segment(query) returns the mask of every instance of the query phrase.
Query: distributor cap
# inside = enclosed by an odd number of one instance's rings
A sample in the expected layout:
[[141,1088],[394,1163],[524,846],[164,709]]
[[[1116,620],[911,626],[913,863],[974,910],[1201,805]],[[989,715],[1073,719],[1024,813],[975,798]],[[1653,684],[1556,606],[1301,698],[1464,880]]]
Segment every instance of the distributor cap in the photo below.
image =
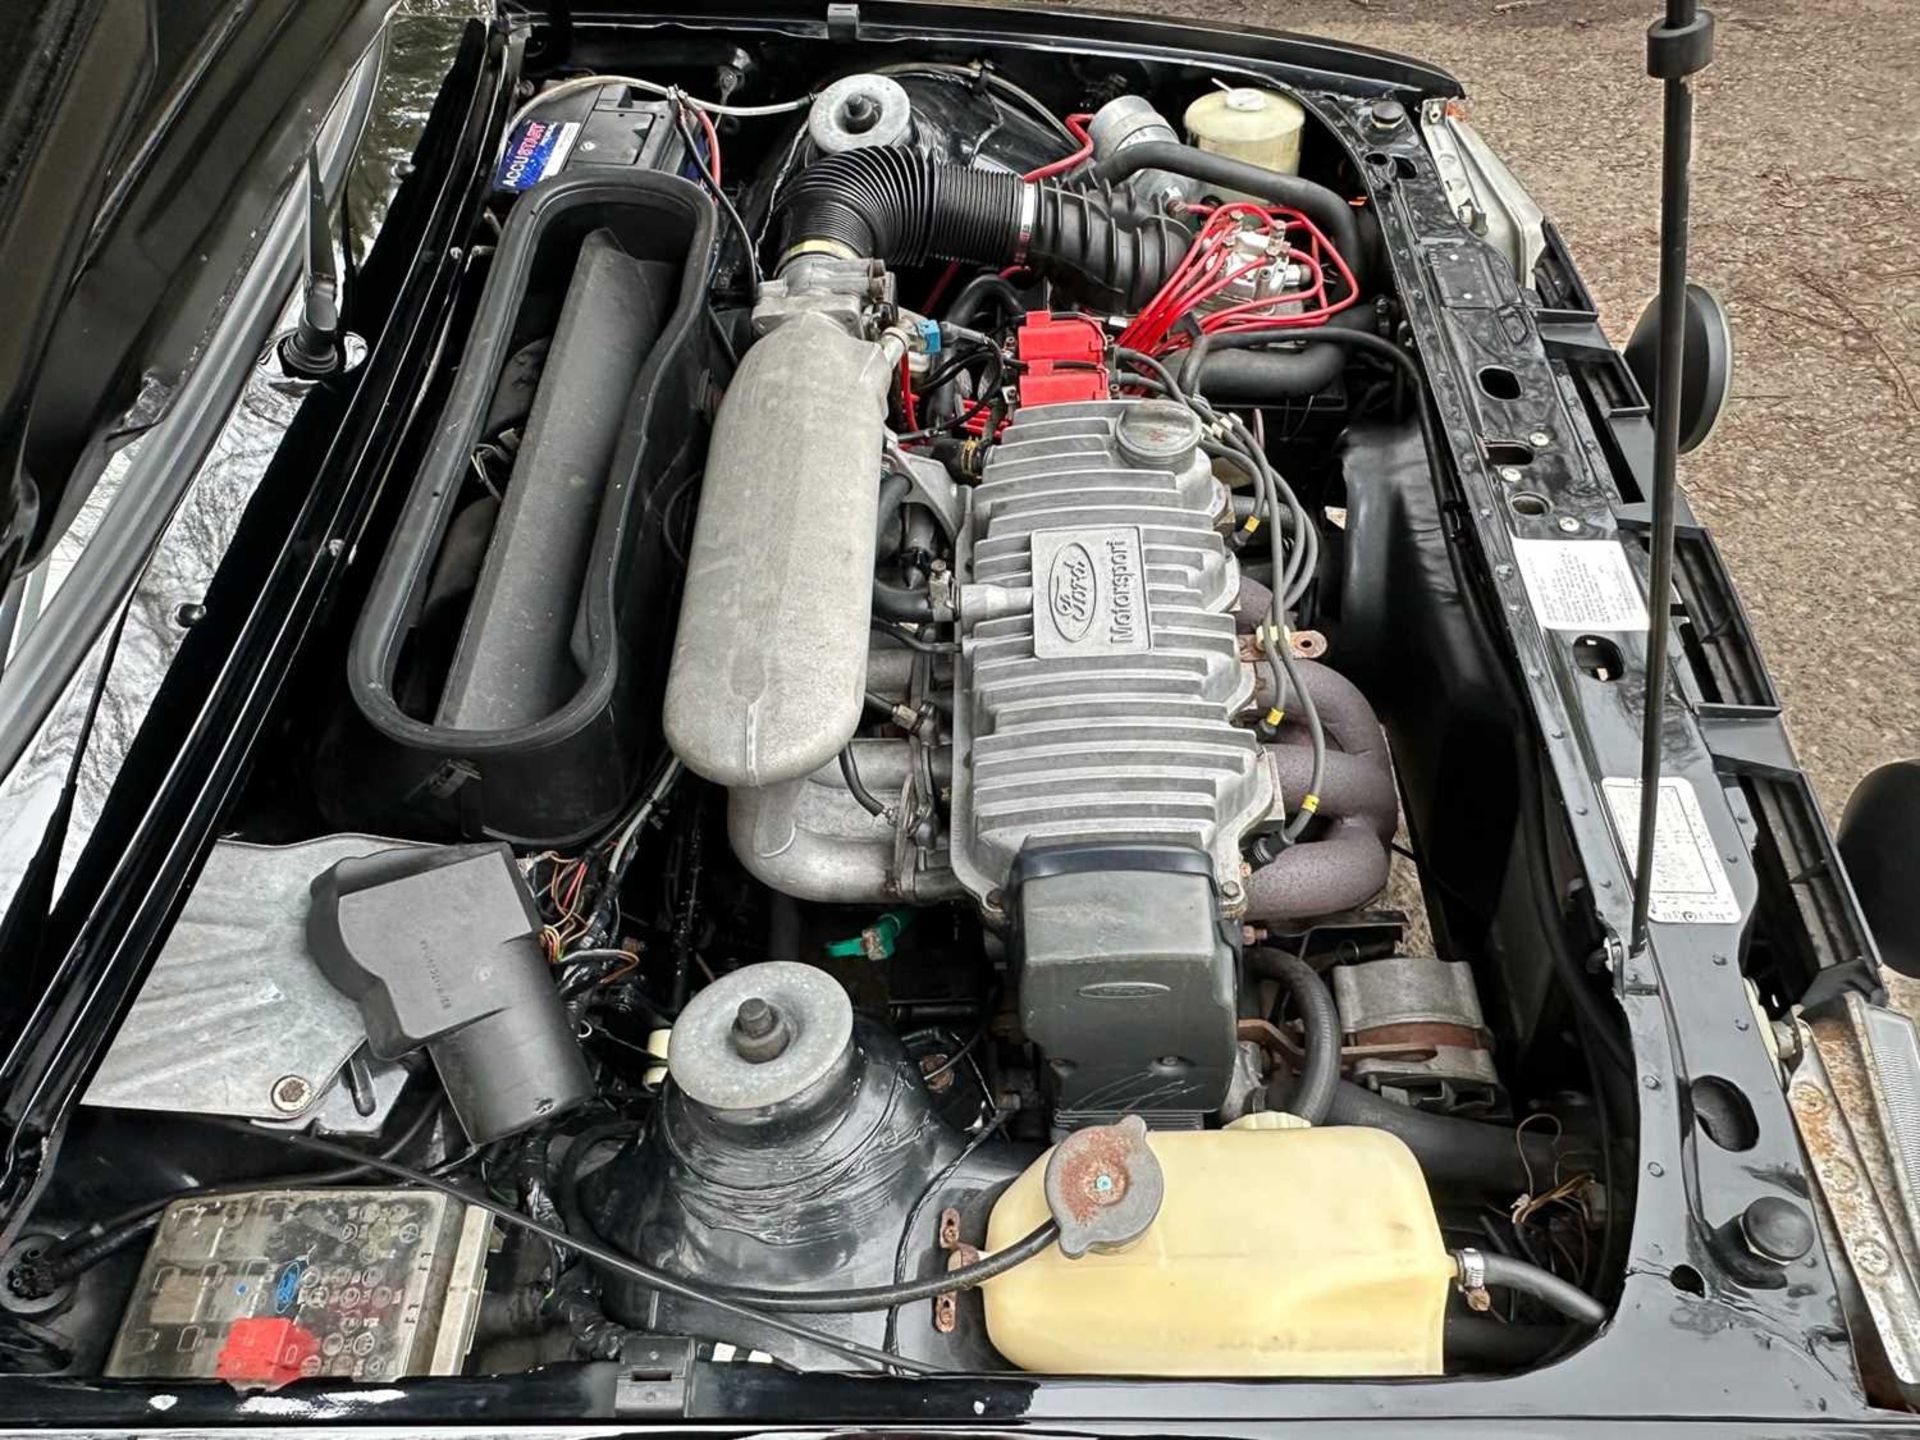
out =
[[1147,1124],[1140,1115],[1129,1115],[1113,1125],[1092,1126],[1075,1131],[1055,1147],[1044,1172],[1044,1195],[1050,1212],[1059,1229],[1058,1248],[1071,1260],[1093,1251],[1104,1253],[1125,1249],[1140,1238],[1158,1215],[1164,1196],[1164,1174],[1147,1141]]

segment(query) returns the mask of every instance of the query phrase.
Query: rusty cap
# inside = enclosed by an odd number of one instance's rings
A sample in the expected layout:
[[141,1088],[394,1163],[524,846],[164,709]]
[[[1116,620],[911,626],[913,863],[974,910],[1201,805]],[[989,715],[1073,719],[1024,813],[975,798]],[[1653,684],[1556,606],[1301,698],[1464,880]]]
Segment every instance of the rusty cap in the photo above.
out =
[[1044,1173],[1044,1192],[1049,1211],[1060,1229],[1058,1247],[1069,1259],[1123,1249],[1139,1240],[1157,1216],[1165,1193],[1162,1169],[1147,1142],[1147,1125],[1140,1115],[1128,1115],[1115,1124],[1084,1128],[1069,1135],[1055,1147]]

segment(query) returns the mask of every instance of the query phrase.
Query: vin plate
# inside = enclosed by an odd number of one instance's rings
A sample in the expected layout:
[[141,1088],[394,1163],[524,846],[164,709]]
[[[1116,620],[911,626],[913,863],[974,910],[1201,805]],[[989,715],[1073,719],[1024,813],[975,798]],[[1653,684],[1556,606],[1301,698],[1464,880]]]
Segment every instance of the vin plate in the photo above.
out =
[[1138,526],[1110,526],[1039,531],[1031,536],[1034,650],[1037,658],[1066,658],[1149,652],[1151,648],[1142,542]]
[[[1708,828],[1693,784],[1685,777],[1662,777],[1659,786],[1649,918],[1660,923],[1739,923],[1742,910]],[[1638,838],[1641,791],[1639,778],[1606,778],[1601,783],[1631,871]]]
[[1550,630],[1644,631],[1649,628],[1648,611],[1633,571],[1621,544],[1610,540],[1560,540],[1517,538],[1512,543],[1526,589],[1541,626]]

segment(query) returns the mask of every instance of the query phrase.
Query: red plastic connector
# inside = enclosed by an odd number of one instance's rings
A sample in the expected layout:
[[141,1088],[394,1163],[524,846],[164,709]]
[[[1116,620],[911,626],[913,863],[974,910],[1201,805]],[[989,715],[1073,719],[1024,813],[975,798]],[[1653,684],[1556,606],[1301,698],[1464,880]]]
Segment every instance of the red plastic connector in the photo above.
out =
[[1108,399],[1109,383],[1104,365],[1106,339],[1097,321],[1080,316],[1054,316],[1042,310],[1028,313],[1016,334],[1016,354],[1024,367],[1018,382],[1018,400],[1021,407]]
[[254,1317],[233,1320],[217,1359],[215,1377],[242,1384],[263,1384],[276,1387],[300,1378],[306,1362],[319,1353],[318,1337],[289,1317]]

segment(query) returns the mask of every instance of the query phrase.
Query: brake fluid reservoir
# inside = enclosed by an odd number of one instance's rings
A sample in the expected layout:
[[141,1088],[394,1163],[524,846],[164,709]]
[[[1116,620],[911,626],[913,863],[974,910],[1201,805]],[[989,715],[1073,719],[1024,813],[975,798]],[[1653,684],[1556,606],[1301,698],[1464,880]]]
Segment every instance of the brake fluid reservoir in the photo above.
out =
[[[1419,1164],[1401,1140],[1379,1129],[1329,1128],[1154,1133],[1146,1137],[1163,1187],[1157,1214],[1124,1250],[1093,1249],[1072,1260],[1057,1246],[983,1286],[991,1342],[1012,1364],[1033,1372],[1186,1376],[1388,1376],[1441,1374],[1443,1313],[1455,1268],[1444,1245]],[[1050,1217],[1043,1156],[1006,1190],[992,1211],[986,1240],[990,1251],[1017,1241]],[[1127,1193],[1126,1175],[1107,1166],[1088,1183],[1102,1196]]]
[[1305,111],[1298,102],[1279,92],[1252,87],[1238,87],[1226,90],[1209,92],[1192,103],[1185,112],[1184,123],[1193,143],[1201,149],[1290,174],[1298,174]]

